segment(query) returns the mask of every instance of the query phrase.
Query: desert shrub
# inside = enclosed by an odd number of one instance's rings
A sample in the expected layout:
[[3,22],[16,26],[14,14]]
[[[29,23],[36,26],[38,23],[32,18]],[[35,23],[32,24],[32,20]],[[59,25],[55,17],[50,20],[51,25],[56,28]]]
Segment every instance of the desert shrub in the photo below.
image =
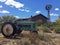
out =
[[40,35],[37,37],[41,40],[44,40],[44,35]]
[[51,39],[53,38],[49,35],[44,35],[44,41],[53,41]]
[[41,40],[47,41],[51,41],[52,37],[51,36],[44,33],[43,35],[40,35],[37,37]]
[[44,26],[42,28],[43,32],[47,32],[50,33],[50,29],[48,27]]
[[60,33],[60,26],[53,26],[54,29],[56,33]]
[[41,20],[37,20],[36,22],[36,26],[38,26],[42,25],[42,21]]
[[23,38],[21,39],[19,44],[24,45],[31,45],[31,40],[30,42],[29,38]]

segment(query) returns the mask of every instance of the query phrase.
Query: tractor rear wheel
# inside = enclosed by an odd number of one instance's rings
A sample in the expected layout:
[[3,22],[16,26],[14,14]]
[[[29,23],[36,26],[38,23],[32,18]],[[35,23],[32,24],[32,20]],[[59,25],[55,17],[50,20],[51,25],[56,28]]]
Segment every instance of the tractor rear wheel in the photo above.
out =
[[3,24],[1,30],[2,34],[6,37],[10,37],[14,35],[16,31],[16,26],[14,24],[10,22],[7,22]]

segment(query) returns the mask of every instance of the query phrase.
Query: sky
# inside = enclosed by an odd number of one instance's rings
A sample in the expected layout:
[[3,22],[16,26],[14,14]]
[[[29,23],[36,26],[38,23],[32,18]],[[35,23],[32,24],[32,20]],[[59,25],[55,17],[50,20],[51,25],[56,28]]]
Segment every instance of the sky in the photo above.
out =
[[0,0],[0,16],[6,16],[4,15],[15,16],[17,18],[28,18],[32,16],[30,15],[34,16],[41,13],[42,14],[47,17],[48,17],[48,13],[46,9],[45,8],[47,4],[51,4],[52,6],[52,7],[50,11],[50,20],[53,21],[57,20],[60,15],[60,0]]

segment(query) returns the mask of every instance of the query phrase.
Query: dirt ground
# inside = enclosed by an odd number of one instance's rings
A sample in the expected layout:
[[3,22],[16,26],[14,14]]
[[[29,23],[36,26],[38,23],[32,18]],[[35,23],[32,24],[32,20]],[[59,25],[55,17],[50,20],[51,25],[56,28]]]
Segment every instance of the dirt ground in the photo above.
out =
[[52,33],[45,33],[41,31],[38,31],[38,34],[32,33],[31,33],[28,31],[24,31],[19,35],[15,37],[17,38],[5,38],[0,32],[0,45],[60,45],[60,34]]

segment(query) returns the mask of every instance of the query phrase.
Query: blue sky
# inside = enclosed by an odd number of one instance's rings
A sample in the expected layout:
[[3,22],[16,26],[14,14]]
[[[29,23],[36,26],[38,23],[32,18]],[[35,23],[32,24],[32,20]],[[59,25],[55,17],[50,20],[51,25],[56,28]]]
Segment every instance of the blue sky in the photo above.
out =
[[27,18],[31,16],[31,15],[34,16],[35,16],[35,15],[40,13],[47,17],[47,15],[48,15],[46,10],[45,7],[47,4],[51,4],[52,6],[52,8],[50,14],[51,21],[53,21],[57,20],[59,15],[60,15],[60,7],[59,3],[60,5],[60,0],[0,0],[0,16],[8,15],[12,15],[18,18]]

